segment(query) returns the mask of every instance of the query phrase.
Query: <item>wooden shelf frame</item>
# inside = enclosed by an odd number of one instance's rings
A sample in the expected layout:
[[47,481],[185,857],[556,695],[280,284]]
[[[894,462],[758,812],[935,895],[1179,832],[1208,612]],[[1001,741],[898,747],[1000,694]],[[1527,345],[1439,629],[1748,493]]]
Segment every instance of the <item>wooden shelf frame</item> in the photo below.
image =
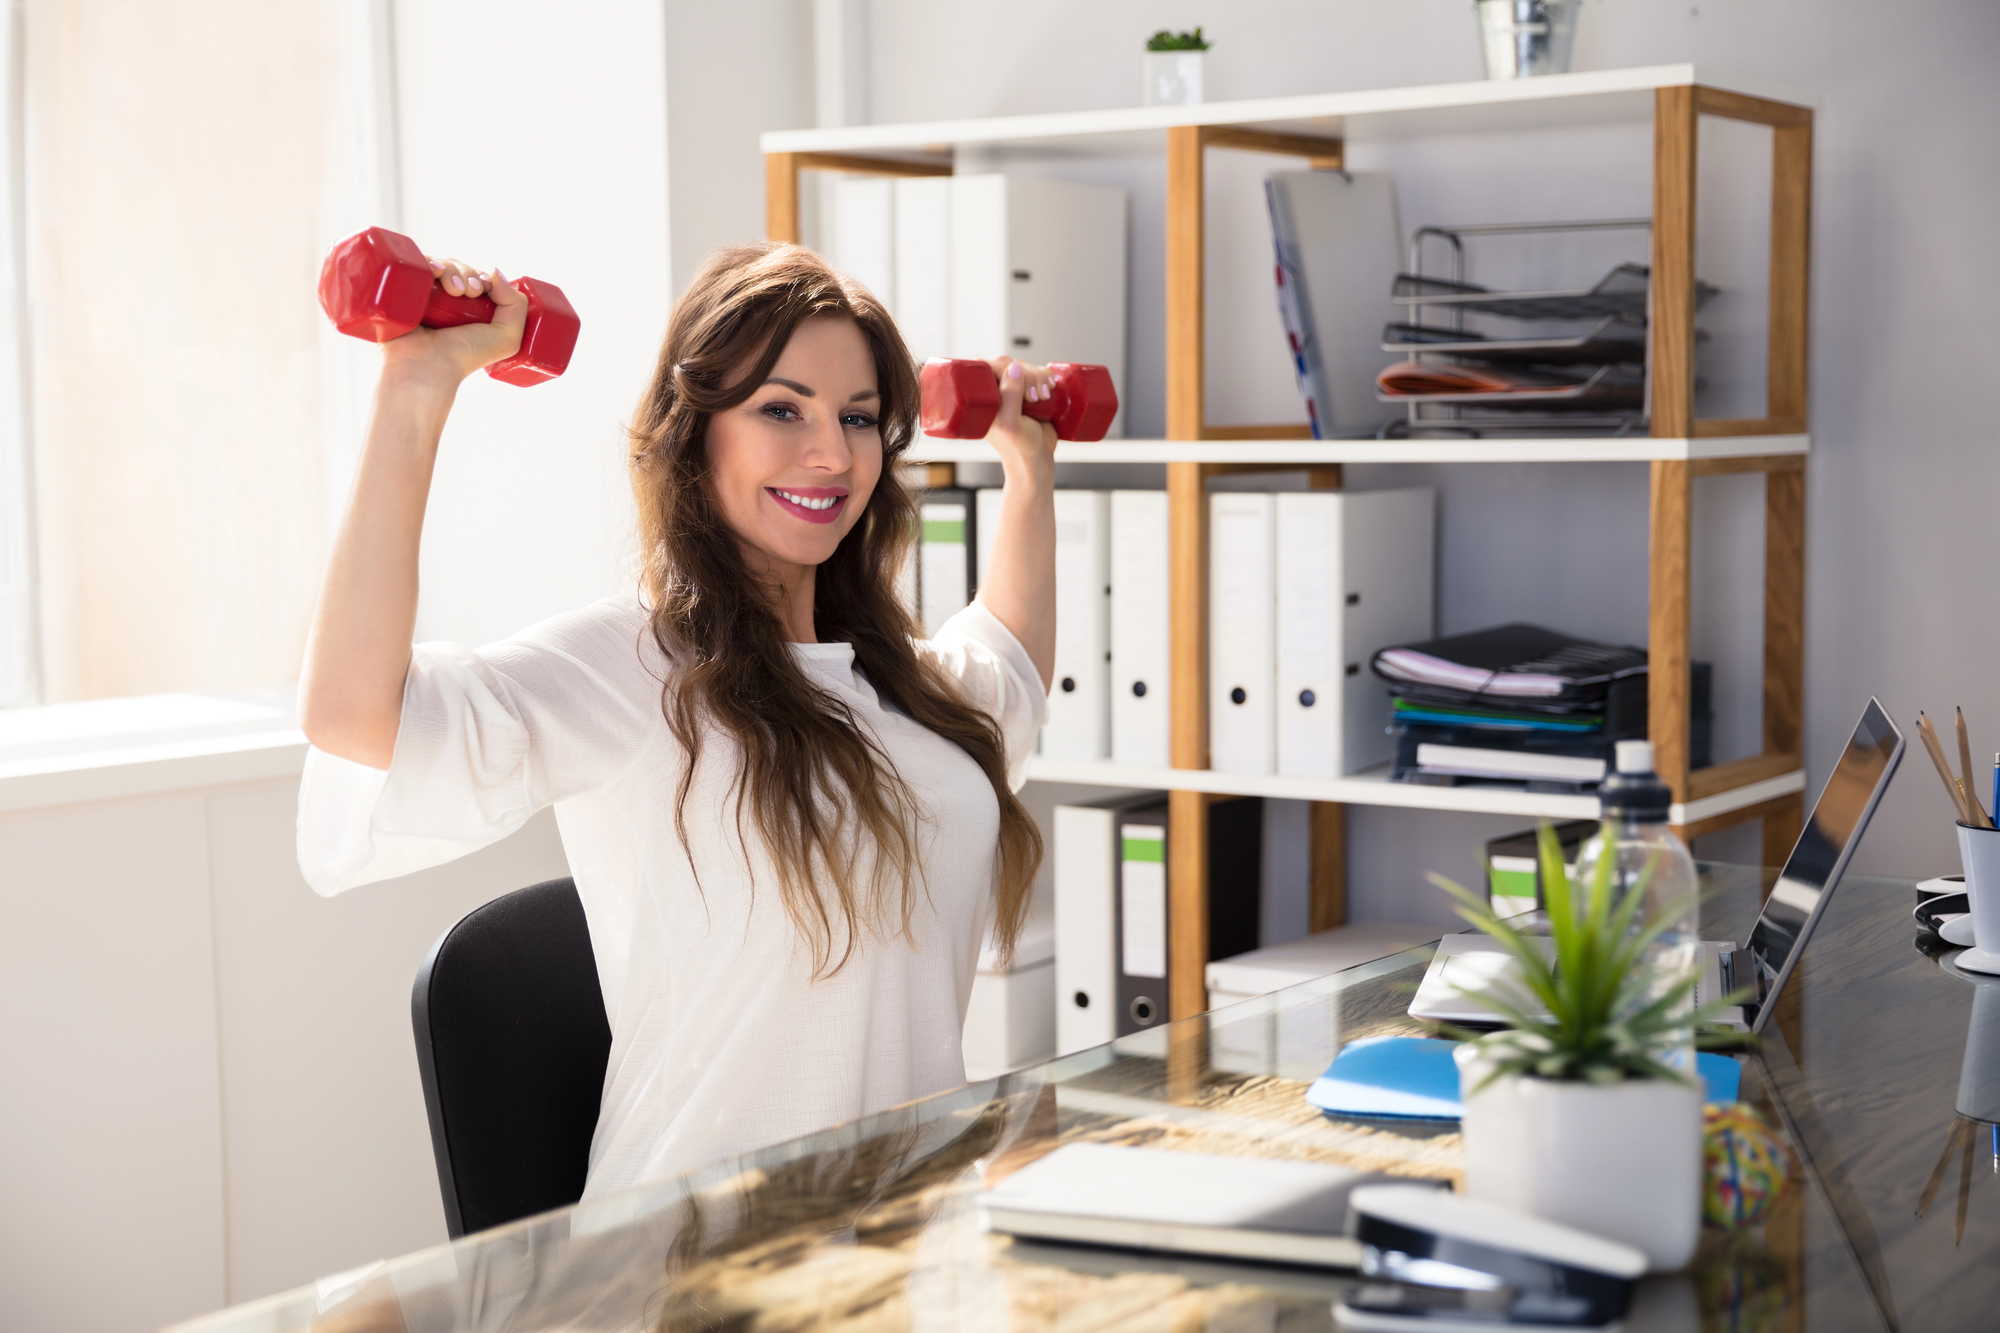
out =
[[[799,240],[799,172],[809,170],[900,176],[951,175],[954,144],[1164,133],[1166,166],[1166,442],[1106,442],[1081,461],[1165,462],[1170,516],[1170,771],[1145,773],[1169,792],[1169,1010],[1174,1019],[1205,1010],[1208,902],[1205,804],[1229,794],[1253,794],[1266,779],[1235,780],[1207,771],[1207,478],[1222,472],[1309,466],[1314,486],[1338,487],[1343,462],[1378,461],[1373,451],[1394,448],[1396,461],[1483,461],[1621,456],[1650,466],[1649,707],[1657,770],[1673,789],[1678,832],[1692,838],[1751,820],[1762,821],[1764,863],[1777,865],[1788,852],[1802,820],[1804,542],[1812,107],[1699,82],[1688,65],[1521,82],[1536,87],[1458,85],[1199,107],[765,134],[768,232],[772,239]],[[1645,441],[1311,442],[1300,425],[1215,425],[1205,419],[1205,158],[1209,149],[1279,154],[1332,170],[1344,162],[1343,116],[1518,104],[1540,97],[1634,96],[1650,91],[1654,137],[1651,320],[1648,349],[1651,438]],[[1700,419],[1694,413],[1697,127],[1702,114],[1768,125],[1774,130],[1766,416],[1749,419]],[[1762,752],[1731,763],[1690,770],[1692,481],[1701,475],[1763,473],[1766,529]],[[1385,800],[1355,780],[1340,780],[1312,799],[1312,924],[1316,931],[1344,922],[1345,801],[1455,809],[1484,808],[1472,799]],[[937,443],[912,455],[938,471],[979,457],[979,445]],[[1064,780],[1113,782],[1132,771],[1071,765]],[[1202,446],[1208,441],[1234,441],[1225,459]]]
[[[1690,85],[1656,89],[1654,123],[1654,198],[1648,380],[1652,434],[1665,437],[1782,436],[1806,432],[1813,109],[1718,88]],[[1652,462],[1649,621],[1649,719],[1657,769],[1683,803],[1739,787],[1803,766],[1804,456],[1790,454],[1761,457]],[[1755,419],[1698,419],[1694,412],[1697,126],[1702,114],[1766,125],[1773,131],[1767,357],[1766,416]],[[1692,482],[1698,475],[1762,471],[1766,489],[1762,753],[1695,773],[1690,770]],[[1762,808],[1764,864],[1779,864],[1789,851],[1802,819],[1802,797],[1794,794]],[[1682,828],[1684,837],[1714,831],[1732,821]]]

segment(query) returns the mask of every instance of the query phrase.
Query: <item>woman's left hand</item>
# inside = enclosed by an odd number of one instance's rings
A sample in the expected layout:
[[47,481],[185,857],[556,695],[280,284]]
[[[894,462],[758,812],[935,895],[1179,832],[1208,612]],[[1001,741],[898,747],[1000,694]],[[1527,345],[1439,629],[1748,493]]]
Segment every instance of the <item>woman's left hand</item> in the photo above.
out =
[[1053,425],[1025,415],[1023,409],[1026,403],[1046,400],[1051,392],[1051,373],[1045,368],[1002,356],[989,361],[1000,383],[1001,407],[986,438],[999,454],[1005,470],[1026,467],[1028,475],[1044,480],[1052,479],[1053,457],[1057,441]]

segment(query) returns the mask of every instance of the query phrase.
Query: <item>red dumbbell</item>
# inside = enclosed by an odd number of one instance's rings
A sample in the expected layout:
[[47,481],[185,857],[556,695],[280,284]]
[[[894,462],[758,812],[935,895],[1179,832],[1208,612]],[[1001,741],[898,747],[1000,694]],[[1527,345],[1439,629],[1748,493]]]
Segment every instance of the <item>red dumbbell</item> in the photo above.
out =
[[[950,439],[975,439],[985,437],[1000,409],[1000,388],[989,363],[970,359],[930,359],[920,372],[922,431],[931,436]],[[1103,440],[1118,410],[1118,399],[1109,371],[1102,365],[1050,363],[1050,397],[1023,405],[1024,416],[1053,423],[1059,439],[1078,442]]]
[[[325,261],[317,290],[322,307],[342,334],[383,343],[420,327],[439,328],[492,321],[496,306],[488,296],[453,296],[434,279],[427,259],[411,238],[373,226],[338,243]],[[528,312],[518,353],[486,368],[492,378],[518,386],[530,386],[560,376],[567,367],[580,329],[580,319],[560,289],[546,281],[524,278],[512,283],[528,300]]]

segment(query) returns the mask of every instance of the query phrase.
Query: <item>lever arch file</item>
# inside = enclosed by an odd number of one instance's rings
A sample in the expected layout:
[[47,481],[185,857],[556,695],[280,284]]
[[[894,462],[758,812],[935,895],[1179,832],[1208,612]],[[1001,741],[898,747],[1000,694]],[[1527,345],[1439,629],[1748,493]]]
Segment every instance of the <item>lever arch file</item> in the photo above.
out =
[[1111,756],[1116,763],[1164,768],[1170,761],[1168,719],[1169,697],[1168,503],[1165,491],[1115,491],[1111,493]]
[[976,518],[972,491],[959,488],[927,489],[920,498],[920,532],[918,582],[922,626],[926,635],[933,635],[948,619],[969,604],[972,593],[973,540]]
[[1431,490],[1421,488],[1366,492],[1320,491],[1276,495],[1276,565],[1276,771],[1287,776],[1335,778],[1392,760],[1395,742],[1388,732],[1392,702],[1387,685],[1368,668],[1376,651],[1429,633],[1433,620],[1435,494]]
[[1268,493],[1217,492],[1210,495],[1209,660],[1209,716],[1210,766],[1213,771],[1242,774],[1270,774],[1276,771],[1275,648],[1275,495]]
[[1061,761],[1092,761],[1110,756],[1109,676],[1110,668],[1110,493],[1101,491],[1059,490],[1055,492],[1057,616],[1054,674],[1042,751],[1046,758]]
[[[1168,909],[1168,807],[1157,792],[1089,805],[1057,805],[1053,813],[1053,850],[1057,1051],[1062,1055],[1163,1024],[1168,1020],[1167,961],[1172,929]],[[1208,928],[1211,957],[1231,956],[1257,947],[1262,860],[1263,803],[1260,797],[1216,800],[1206,807],[1210,893]]]
[[1053,812],[1053,857],[1057,1053],[1064,1054],[1109,1042],[1118,1035],[1118,971],[1121,953],[1117,919],[1119,861],[1118,828],[1124,816],[1160,799],[1150,795],[1090,806],[1057,805]]

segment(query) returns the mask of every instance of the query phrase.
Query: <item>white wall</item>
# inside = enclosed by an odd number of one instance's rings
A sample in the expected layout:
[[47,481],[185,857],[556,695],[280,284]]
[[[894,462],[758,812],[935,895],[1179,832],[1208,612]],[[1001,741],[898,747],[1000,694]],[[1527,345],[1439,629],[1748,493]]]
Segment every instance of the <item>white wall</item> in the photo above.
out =
[[629,552],[633,535],[622,431],[652,365],[670,304],[664,6],[654,0],[606,0],[586,6],[552,6],[525,0],[406,0],[394,6],[397,140],[403,229],[428,251],[555,282],[578,310],[583,327],[570,368],[562,378],[524,390],[475,375],[461,390],[443,441],[425,529],[418,638],[484,643],[591,600],[631,588]]
[[[1888,12],[1849,0],[1746,0],[1722,5],[1590,3],[1581,14],[1574,68],[1588,70],[1691,60],[1817,92],[1812,372],[1813,459],[1809,469],[1807,743],[1815,788],[1871,692],[1899,718],[1965,704],[1979,745],[2000,750],[2000,699],[1989,664],[2000,657],[2000,619],[1978,542],[1996,519],[2000,458],[1992,449],[1982,367],[2000,357],[1990,314],[2000,293],[2000,261],[1984,236],[2000,202],[1989,140],[2000,100],[1989,62],[2000,45],[2000,8],[1977,0],[1927,0]],[[1220,13],[1186,0],[1077,4],[1022,0],[999,22],[982,10],[912,0],[872,0],[873,119],[888,122],[1130,105],[1138,102],[1139,50],[1148,32],[1202,22],[1214,43],[1206,78],[1212,100],[1474,79],[1482,76],[1472,8],[1462,0],[1240,0]],[[1447,633],[1523,614],[1590,635],[1644,636],[1646,480],[1639,468],[1355,468],[1350,485],[1437,484],[1442,496],[1440,623]],[[1508,144],[1471,142],[1402,153],[1403,223],[1647,211],[1649,183],[1630,134],[1581,131],[1512,163]],[[1282,369],[1254,214],[1258,159],[1210,153],[1209,389],[1213,421],[1293,420],[1300,416]],[[1474,881],[1478,844],[1520,822],[1351,810],[1351,898],[1358,915],[1399,915],[1442,906],[1420,878],[1426,868]],[[1159,277],[1164,257],[1157,167],[1046,164],[1038,169],[1119,179],[1133,189],[1132,431],[1143,435],[1162,410]],[[1943,801],[1920,760],[1891,790],[1858,857],[1861,868],[1929,875],[1956,863]],[[1737,643],[1755,585],[1731,554],[1697,573],[1697,644]],[[1702,488],[1696,531],[1739,542],[1761,498],[1742,486]],[[1724,742],[1739,748],[1758,726],[1745,704],[1747,662],[1724,663]],[[1214,256],[1225,234],[1241,237],[1244,258]],[[1704,149],[1749,151],[1706,134]],[[1724,264],[1745,285],[1743,260]]]
[[[666,4],[666,32],[673,294],[678,295],[712,249],[765,238],[763,161],[757,140],[762,131],[814,124],[813,0],[739,0],[725,5],[677,2]],[[664,327],[664,312],[653,335],[655,346]]]
[[445,867],[321,900],[301,880],[294,854],[296,776],[0,813],[0,1044],[7,1084],[0,1114],[0,1328],[123,1333],[176,1321],[446,1240],[410,1024],[410,986],[429,945],[460,915],[498,894],[568,872],[551,814],[544,813],[506,841]]
[[[810,0],[761,0],[724,6],[618,0],[566,8],[518,0],[404,0],[394,6],[397,143],[403,226],[426,250],[500,264],[512,276],[543,276],[563,287],[584,320],[571,370],[554,382],[523,391],[476,376],[462,389],[444,440],[425,531],[418,636],[482,644],[581,603],[633,588],[633,515],[625,468],[625,425],[649,379],[673,301],[712,248],[764,235],[761,130],[806,124],[811,118]],[[482,48],[522,56],[518,106],[499,115],[458,77],[473,32]]]

